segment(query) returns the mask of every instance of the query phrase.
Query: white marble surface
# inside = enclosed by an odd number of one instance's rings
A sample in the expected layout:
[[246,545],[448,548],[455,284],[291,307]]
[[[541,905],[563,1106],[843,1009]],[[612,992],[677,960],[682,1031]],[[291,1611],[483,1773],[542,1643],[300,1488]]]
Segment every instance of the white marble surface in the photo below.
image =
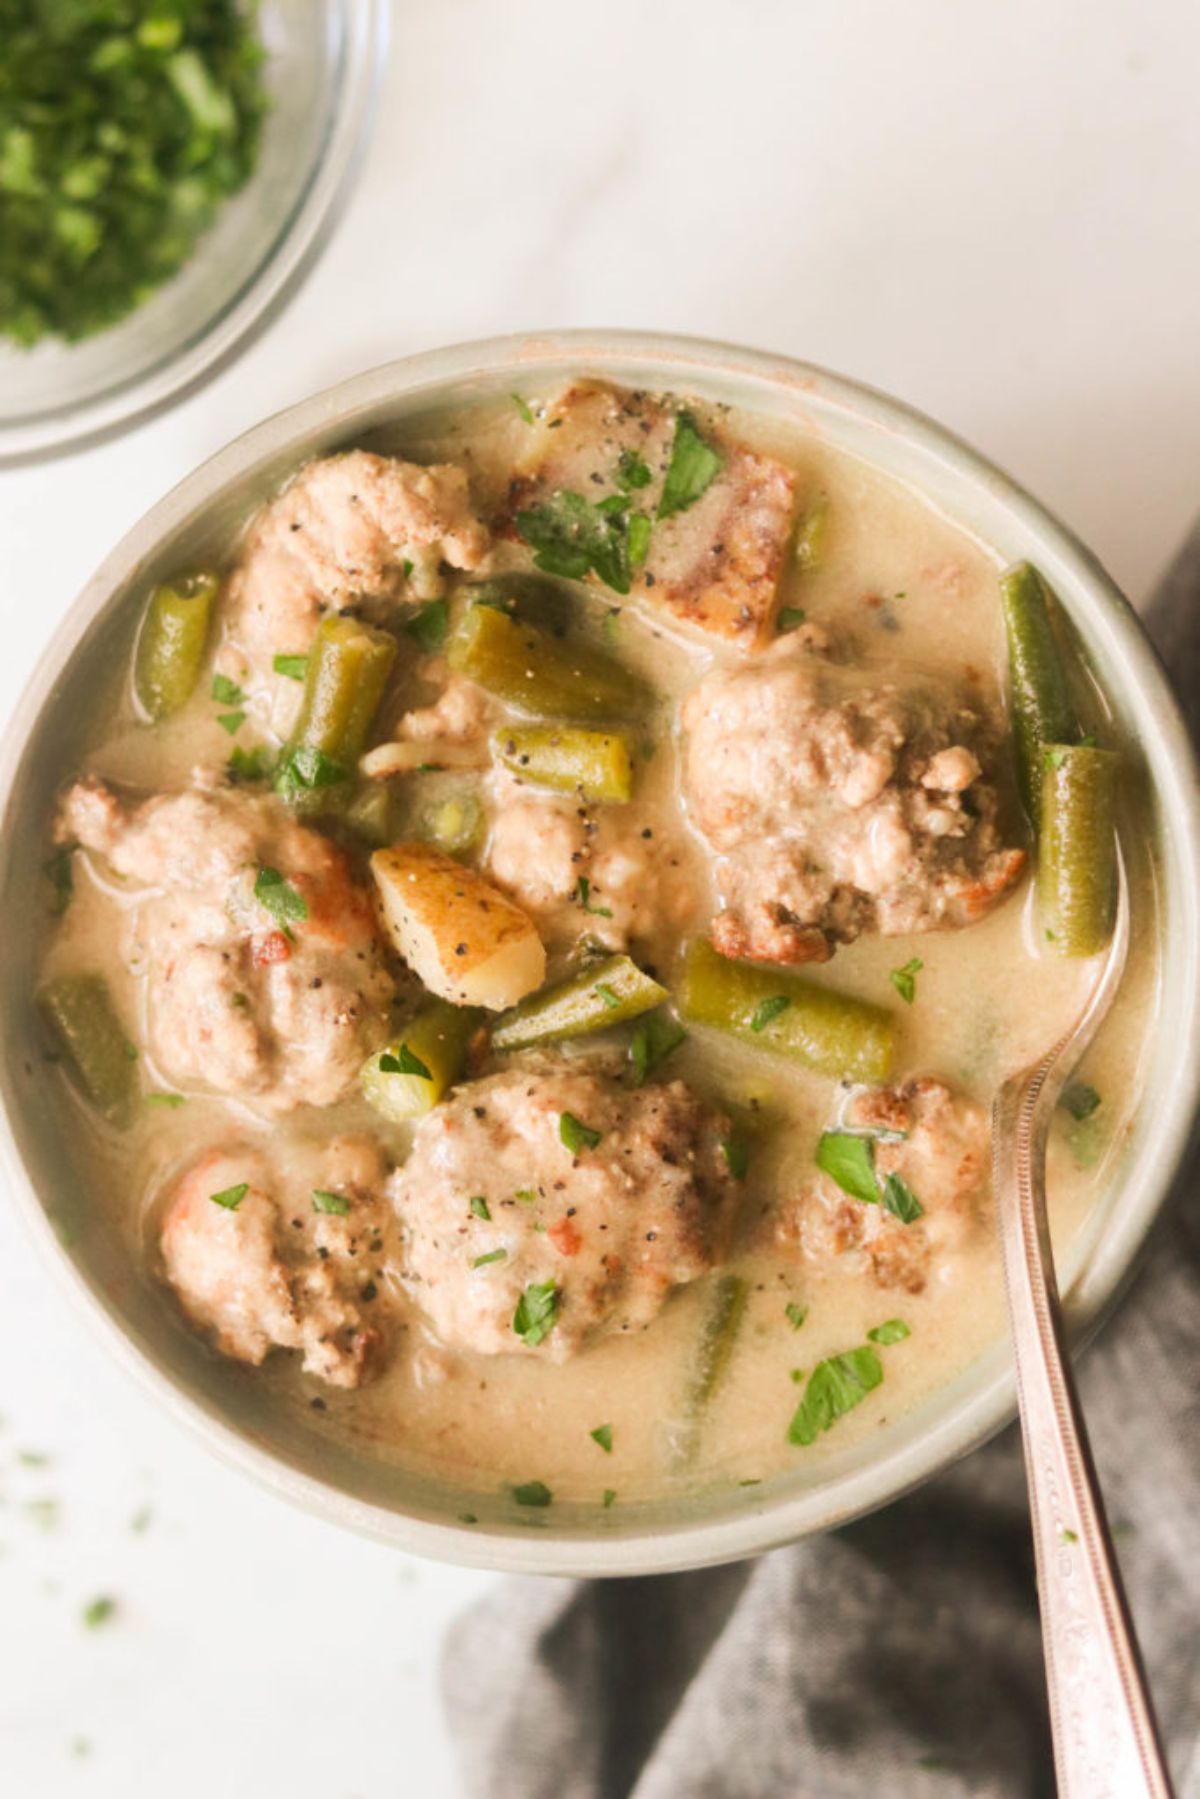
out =
[[[398,7],[382,117],[361,184],[319,269],[271,333],[210,388],[115,445],[0,479],[0,711],[8,712],[55,617],[112,542],[168,486],[240,429],[311,390],[379,360],[453,340],[548,323],[645,325],[736,339],[823,361],[912,399],[977,443],[1059,508],[1139,600],[1189,524],[1200,491],[1200,360],[1195,349],[1195,298],[1200,289],[1200,113],[1195,104],[1200,11],[1181,0],[906,0],[610,0],[598,10],[551,0],[420,0]],[[69,1311],[7,1212],[0,1209],[0,1783],[12,1794],[320,1799],[455,1795],[452,1753],[436,1706],[436,1657],[443,1622],[486,1578],[417,1564],[294,1515],[210,1461],[112,1368]],[[85,1630],[80,1608],[99,1593],[119,1602],[105,1627]],[[56,1500],[57,1528],[28,1504]],[[48,1454],[48,1467],[25,1466],[19,1451]]]

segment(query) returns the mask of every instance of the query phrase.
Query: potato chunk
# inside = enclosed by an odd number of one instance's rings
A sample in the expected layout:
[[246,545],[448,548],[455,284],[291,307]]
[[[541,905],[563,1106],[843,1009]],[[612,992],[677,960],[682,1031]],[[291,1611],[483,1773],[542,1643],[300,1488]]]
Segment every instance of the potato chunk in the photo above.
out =
[[425,842],[407,842],[374,853],[370,862],[380,895],[384,922],[393,943],[429,991],[454,1003],[503,1010],[543,984],[546,955],[540,938],[528,915],[483,876]]

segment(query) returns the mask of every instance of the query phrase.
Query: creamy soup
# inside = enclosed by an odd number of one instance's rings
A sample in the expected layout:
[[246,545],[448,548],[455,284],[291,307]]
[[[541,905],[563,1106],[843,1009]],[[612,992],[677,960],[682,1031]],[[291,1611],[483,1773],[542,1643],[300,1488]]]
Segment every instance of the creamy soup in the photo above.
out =
[[[1033,598],[1066,669],[1053,750],[1025,745],[1023,808],[1010,721],[999,559],[909,490],[813,437],[693,402],[584,384],[444,416],[422,430],[302,467],[213,559],[148,597],[141,634],[54,823],[56,908],[42,982],[64,1107],[97,1208],[200,1352],[231,1357],[311,1428],[387,1462],[525,1510],[570,1501],[602,1507],[813,1470],[935,1392],[997,1339],[1003,1299],[989,1195],[988,1105],[999,1081],[1070,1025],[1093,979],[1105,926],[1106,891],[1037,895],[1031,791],[1112,764],[1106,710],[1035,576]],[[1136,1112],[1157,977],[1151,856],[1129,820],[1135,951],[1116,1007],[1054,1122],[1049,1176],[1057,1246],[1064,1249],[1100,1193]]]

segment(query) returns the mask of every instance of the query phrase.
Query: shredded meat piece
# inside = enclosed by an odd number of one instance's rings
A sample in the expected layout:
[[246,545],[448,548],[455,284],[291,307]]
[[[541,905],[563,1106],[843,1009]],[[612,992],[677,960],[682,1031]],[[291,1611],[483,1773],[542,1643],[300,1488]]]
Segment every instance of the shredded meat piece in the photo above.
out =
[[[532,788],[504,769],[495,769],[485,784],[492,825],[486,860],[493,879],[533,917],[544,937],[566,943],[586,936],[612,949],[625,949],[632,939],[648,939],[683,916],[688,904],[686,874],[672,846],[658,834],[644,838],[645,819],[634,806],[590,807],[579,799]],[[580,885],[581,876],[587,883],[586,907]]]
[[985,1108],[934,1079],[913,1079],[895,1087],[861,1092],[854,1097],[842,1122],[846,1129],[883,1133],[875,1139],[875,1166],[881,1190],[889,1174],[897,1174],[918,1198],[924,1216],[906,1224],[879,1204],[864,1203],[845,1194],[828,1175],[820,1174],[800,1196],[780,1209],[774,1224],[775,1242],[819,1265],[843,1258],[884,1287],[921,1292],[930,1280],[953,1279],[960,1255],[979,1227],[988,1192],[989,1131]]
[[994,775],[1000,734],[980,711],[933,682],[902,688],[835,666],[820,653],[820,641],[801,630],[752,662],[710,673],[683,703],[686,796],[693,822],[722,859],[716,874],[724,905],[711,932],[715,946],[729,956],[786,963],[828,959],[836,945],[869,930],[891,935],[966,925],[980,918],[1011,888],[1025,866],[1025,851],[1005,843],[999,821],[1000,796]]
[[[273,1348],[301,1351],[305,1370],[338,1387],[357,1387],[378,1360],[395,1299],[386,1271],[394,1253],[394,1221],[381,1192],[387,1168],[377,1147],[366,1139],[342,1139],[302,1158],[303,1166],[284,1177],[265,1151],[245,1144],[209,1151],[192,1164],[172,1190],[162,1224],[161,1247],[166,1275],[191,1323],[208,1333],[221,1353],[258,1366]],[[313,1191],[345,1201],[345,1214],[315,1210]],[[215,1194],[230,1195],[229,1203],[216,1203]]]
[[[369,897],[354,882],[344,855],[323,836],[297,823],[275,801],[226,790],[161,795],[128,812],[103,784],[85,780],[67,792],[59,812],[58,836],[103,857],[114,872],[145,892],[137,894],[126,924],[125,953],[130,966],[145,977],[150,1046],[164,1069],[180,1086],[196,1083],[276,1112],[337,1101],[351,1084],[363,1059],[384,1039],[392,990]],[[257,876],[263,868],[277,871],[304,907],[304,915],[282,921],[254,895]]]
[[[655,522],[645,564],[631,571],[632,591],[703,631],[753,647],[768,638],[786,546],[790,536],[796,484],[795,473],[772,458],[754,453],[707,421],[700,432],[721,457],[721,468],[704,493],[683,511]],[[671,455],[678,407],[671,401],[646,393],[587,382],[571,385],[547,410],[538,430],[536,458],[527,473],[515,482],[509,498],[513,516],[562,490],[578,492],[595,503],[618,489],[614,480],[622,454],[640,457],[652,479],[632,497],[638,508],[654,518]]]
[[[486,1353],[533,1353],[561,1361],[599,1335],[641,1327],[654,1318],[671,1289],[699,1277],[725,1255],[738,1199],[718,1144],[728,1122],[679,1083],[628,1090],[597,1060],[527,1054],[499,1075],[463,1087],[420,1122],[410,1158],[390,1187],[400,1222],[405,1283],[445,1344]],[[541,1344],[527,1344],[514,1328],[515,1311],[525,1289],[550,1283],[556,1291],[554,1326]],[[562,1121],[567,1114],[600,1136],[594,1147],[574,1151],[563,1142]]]
[[299,701],[298,683],[274,675],[273,660],[277,654],[304,655],[309,649],[322,609],[373,601],[424,600],[443,592],[442,563],[467,571],[478,568],[488,547],[488,532],[474,512],[466,472],[455,465],[420,466],[358,450],[310,462],[252,522],[240,560],[228,581],[225,599],[225,634],[217,665],[238,681],[261,684],[273,699],[273,723],[283,729]]
[[463,744],[476,741],[486,733],[493,709],[487,695],[473,683],[459,676],[450,675],[436,701],[430,705],[405,714],[400,723],[400,737],[420,741],[439,741]]

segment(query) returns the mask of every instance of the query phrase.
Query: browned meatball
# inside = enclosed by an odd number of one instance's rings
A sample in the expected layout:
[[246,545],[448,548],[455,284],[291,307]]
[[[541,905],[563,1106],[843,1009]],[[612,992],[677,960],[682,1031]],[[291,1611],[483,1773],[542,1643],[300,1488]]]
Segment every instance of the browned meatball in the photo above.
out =
[[242,1144],[205,1153],[180,1179],[169,1202],[160,1235],[165,1272],[191,1322],[210,1335],[221,1353],[258,1366],[274,1347],[301,1351],[305,1370],[339,1387],[356,1387],[377,1358],[394,1295],[389,1296],[386,1271],[392,1256],[393,1215],[381,1195],[386,1171],[378,1149],[365,1139],[342,1139],[324,1150],[302,1153],[283,1168],[265,1151]]
[[[405,1283],[446,1344],[490,1354],[524,1350],[562,1361],[596,1336],[649,1324],[672,1289],[701,1276],[726,1253],[737,1197],[718,1144],[727,1123],[679,1082],[630,1090],[594,1061],[533,1054],[500,1074],[465,1087],[421,1121],[410,1158],[391,1183],[401,1229]],[[554,1320],[537,1342],[513,1328],[519,1304],[529,1289],[540,1290]]]
[[898,1175],[917,1198],[924,1215],[906,1224],[882,1206],[849,1197],[828,1175],[818,1175],[808,1189],[779,1212],[775,1224],[776,1241],[818,1265],[845,1257],[849,1266],[871,1274],[878,1285],[920,1292],[930,1280],[951,1278],[957,1257],[978,1227],[988,1194],[989,1129],[984,1107],[932,1079],[912,1079],[896,1087],[856,1094],[842,1122],[847,1129],[875,1134],[875,1165],[881,1188],[890,1173]]
[[819,640],[801,630],[753,662],[712,672],[688,698],[681,713],[686,736],[685,789],[692,820],[722,860],[716,874],[725,905],[713,925],[713,942],[726,955],[785,963],[826,960],[838,942],[850,942],[865,930],[891,935],[966,925],[978,919],[1009,890],[1024,868],[1025,851],[1006,844],[998,820],[1000,801],[994,773],[999,737],[979,710],[953,691],[931,683],[901,688],[834,665],[822,652]]
[[323,607],[339,610],[358,602],[420,601],[443,592],[442,563],[464,570],[477,569],[488,547],[488,532],[476,515],[465,470],[453,465],[422,466],[358,450],[309,462],[252,521],[238,564],[229,579],[218,667],[268,700],[275,729],[285,733],[300,699],[298,684],[274,673],[275,656],[307,654]]
[[[60,810],[59,836],[101,856],[135,891],[126,929],[125,957],[146,980],[149,1043],[167,1075],[182,1085],[197,1083],[281,1114],[301,1103],[329,1105],[347,1091],[364,1059],[384,1038],[393,984],[384,966],[373,910],[340,851],[318,833],[300,825],[275,801],[220,789],[159,796],[130,812],[99,782],[84,782],[69,791]],[[282,917],[259,895],[290,894],[290,915]],[[262,888],[262,871],[279,876],[282,886]]]

